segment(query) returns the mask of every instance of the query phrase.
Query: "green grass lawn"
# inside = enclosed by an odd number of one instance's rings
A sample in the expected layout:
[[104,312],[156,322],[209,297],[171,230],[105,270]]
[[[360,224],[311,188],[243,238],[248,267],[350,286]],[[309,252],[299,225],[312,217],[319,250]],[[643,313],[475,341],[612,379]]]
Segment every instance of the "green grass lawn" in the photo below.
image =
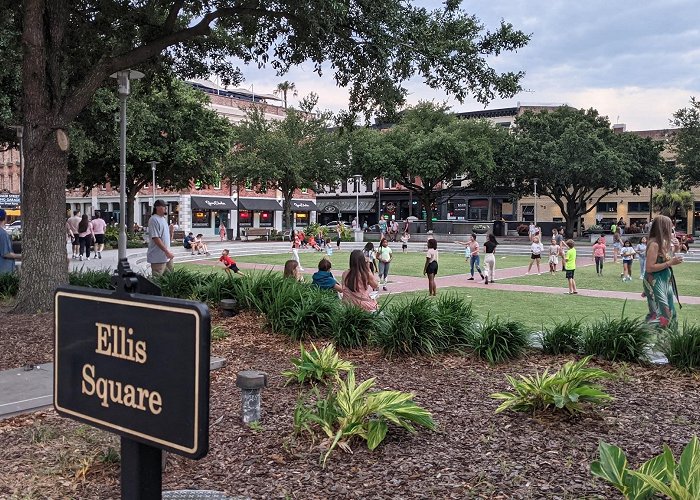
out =
[[[577,288],[586,289],[642,292],[642,282],[639,278],[640,274],[639,262],[633,262],[633,281],[624,283],[619,276],[622,271],[622,263],[614,264],[610,261],[605,263],[603,277],[598,276],[595,271],[595,266],[579,266],[584,260],[580,259],[575,275]],[[679,295],[700,296],[700,263],[693,263],[687,262],[674,268]],[[543,272],[542,276],[532,275],[501,280],[503,283],[524,284],[538,286],[565,286],[565,280],[562,272],[558,272],[553,276],[548,273]]]
[[[645,316],[648,311],[646,301],[611,299],[558,294],[552,294],[529,292],[514,292],[481,288],[438,288],[438,294],[454,292],[471,301],[475,312],[481,319],[488,315],[521,322],[535,330],[540,330],[543,324],[550,325],[555,321],[569,319],[583,319],[586,324],[603,318],[605,314],[618,318],[624,312],[626,317]],[[700,324],[700,305],[686,305],[678,312],[679,322],[687,321]],[[390,300],[393,302],[410,300],[414,297],[427,294],[427,285],[425,292],[410,292],[388,296],[381,296],[380,301]]]
[[[390,275],[422,277],[425,260],[424,252],[408,252],[404,254],[399,250],[394,252],[394,254],[390,269]],[[469,271],[462,252],[447,252],[439,254],[440,276],[444,276],[456,274],[463,274]],[[283,253],[281,254],[264,254],[252,256],[235,257],[236,262],[266,265],[284,265],[285,261],[293,257],[291,253]],[[529,263],[529,257],[525,256],[505,255],[497,255],[497,269],[525,266]],[[301,265],[307,269],[316,269],[319,261],[324,257],[325,253],[309,251],[304,250],[300,252]],[[340,273],[348,267],[349,251],[336,252],[330,257],[335,273]]]

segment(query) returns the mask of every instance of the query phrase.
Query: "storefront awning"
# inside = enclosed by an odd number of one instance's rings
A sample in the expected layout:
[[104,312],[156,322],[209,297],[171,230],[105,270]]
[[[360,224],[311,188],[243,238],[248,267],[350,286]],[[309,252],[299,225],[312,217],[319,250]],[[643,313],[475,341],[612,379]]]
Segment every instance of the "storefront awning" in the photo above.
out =
[[282,211],[282,206],[276,200],[268,198],[240,198],[239,201],[240,208],[244,210],[257,211]]
[[316,202],[318,212],[331,213],[340,213],[355,212],[359,207],[359,212],[364,213],[376,212],[376,201],[374,198],[366,199],[359,198],[359,200],[351,199],[336,199],[331,198],[327,199],[317,199]]
[[293,212],[306,212],[317,211],[318,209],[317,205],[313,201],[307,200],[291,200],[291,207]]
[[233,200],[229,198],[219,197],[207,197],[191,196],[191,202],[192,208],[196,210],[236,210],[237,206]]

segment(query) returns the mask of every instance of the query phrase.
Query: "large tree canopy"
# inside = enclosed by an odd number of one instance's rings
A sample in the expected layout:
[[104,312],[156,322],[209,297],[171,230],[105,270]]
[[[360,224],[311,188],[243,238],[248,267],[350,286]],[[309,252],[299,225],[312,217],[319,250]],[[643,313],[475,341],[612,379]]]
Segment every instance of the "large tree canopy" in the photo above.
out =
[[432,207],[440,192],[439,188],[454,179],[469,180],[486,177],[482,172],[494,170],[494,146],[505,132],[485,121],[475,120],[459,120],[444,107],[429,103],[422,103],[403,112],[398,124],[386,131],[376,131],[368,129],[360,129],[354,132],[352,163],[354,168],[366,178],[381,177],[393,180],[413,192],[420,200],[425,210],[428,229],[432,229]]
[[[69,162],[62,134],[90,102],[99,87],[115,85],[109,78],[112,73],[129,68],[141,70],[155,78],[174,69],[181,77],[207,76],[213,72],[221,76],[224,83],[235,83],[242,77],[232,60],[274,67],[282,74],[291,66],[310,60],[319,74],[325,65],[332,68],[338,85],[350,87],[351,109],[386,111],[403,102],[406,93],[401,84],[411,76],[420,76],[430,86],[443,88],[459,100],[472,93],[482,103],[496,96],[512,96],[519,88],[522,72],[497,73],[487,62],[488,57],[525,46],[529,37],[505,22],[493,32],[485,31],[477,19],[460,10],[458,1],[448,0],[440,10],[430,11],[403,0],[346,1],[310,0],[264,0],[252,3],[235,0],[164,0],[147,2],[132,0],[87,0],[79,2],[64,0],[1,0],[3,67],[0,78],[21,72],[23,84],[0,87],[1,101],[19,103],[0,119],[23,124],[26,165],[24,199],[22,203],[25,241],[18,310],[32,311],[49,309],[55,287],[67,281],[63,227],[64,197]],[[22,68],[6,66],[18,62],[21,53]]]
[[262,109],[254,107],[247,119],[234,128],[236,150],[225,172],[226,177],[238,184],[248,183],[261,192],[280,190],[285,202],[284,208],[286,227],[292,228],[292,198],[297,189],[314,189],[319,185],[333,184],[345,176],[345,143],[338,135],[327,130],[329,117],[324,114],[316,115],[311,112],[316,100],[313,96],[302,101],[303,110],[288,107],[284,120],[266,120]]
[[680,128],[676,132],[673,140],[673,144],[676,150],[680,177],[685,183],[692,185],[700,185],[700,102],[691,96],[690,106],[679,110],[674,115],[673,124]]
[[[232,146],[232,126],[229,121],[207,107],[207,96],[180,81],[173,81],[163,87],[138,83],[133,86],[133,93],[129,101],[127,117],[127,206],[131,207],[137,193],[152,182],[152,171],[148,161],[158,161],[157,184],[164,189],[175,190],[189,188],[193,179],[209,185],[221,179],[222,168],[230,154]],[[68,185],[88,189],[108,181],[115,187],[119,182],[119,149],[118,122],[113,119],[119,107],[116,89],[98,89],[92,104],[79,117],[71,128],[73,143],[70,156]],[[132,210],[127,210],[127,228],[131,229],[134,221]]]
[[640,188],[660,184],[662,167],[660,152],[662,145],[632,134],[617,134],[612,131],[608,120],[593,109],[587,111],[563,107],[551,112],[527,112],[517,118],[513,138],[514,142],[509,150],[512,157],[507,163],[508,167],[499,171],[497,176],[501,185],[512,190],[517,195],[533,194],[534,179],[538,179],[538,195],[548,197],[559,207],[566,223],[567,234],[571,234],[579,218],[595,208],[598,202],[607,195],[623,191],[638,193]]

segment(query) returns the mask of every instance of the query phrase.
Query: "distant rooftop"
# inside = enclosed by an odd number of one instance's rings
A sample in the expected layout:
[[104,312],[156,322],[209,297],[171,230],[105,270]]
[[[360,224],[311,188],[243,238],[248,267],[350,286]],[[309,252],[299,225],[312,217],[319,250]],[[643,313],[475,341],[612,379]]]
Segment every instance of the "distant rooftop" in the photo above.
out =
[[284,100],[272,94],[258,93],[251,89],[241,88],[228,89],[219,85],[216,83],[209,80],[199,79],[191,79],[186,82],[195,88],[209,94],[217,95],[254,102],[265,101],[281,101]]

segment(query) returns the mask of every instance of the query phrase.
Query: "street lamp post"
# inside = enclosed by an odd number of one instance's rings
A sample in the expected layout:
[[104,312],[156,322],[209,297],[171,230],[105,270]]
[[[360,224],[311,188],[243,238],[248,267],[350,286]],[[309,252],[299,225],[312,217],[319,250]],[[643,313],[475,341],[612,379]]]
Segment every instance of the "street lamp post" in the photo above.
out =
[[151,207],[153,208],[155,203],[156,193],[156,167],[159,162],[157,161],[150,161],[148,162],[151,166],[152,172],[152,194]]
[[535,200],[534,209],[534,225],[537,226],[537,202],[538,204],[537,195],[537,185],[538,179],[534,177],[533,181],[534,185],[534,196]]
[[145,75],[139,71],[131,70],[123,70],[111,75],[111,77],[117,79],[120,104],[120,217],[118,247],[118,260],[126,258],[126,248],[127,244],[126,227],[126,153],[126,130],[127,122],[126,117],[127,103],[127,99],[130,92],[130,80],[142,79]]
[[[25,177],[24,168],[24,157],[23,138],[23,134],[24,128],[21,124],[17,126],[10,126],[16,131],[16,135],[19,141],[20,151],[20,177],[21,175],[20,184],[20,209],[23,211],[25,207],[24,194]],[[24,214],[22,214],[22,215],[24,219]]]
[[357,174],[353,176],[355,184],[356,200],[356,217],[357,225],[356,229],[360,229],[359,212],[359,191],[360,181],[362,177],[361,175]]

